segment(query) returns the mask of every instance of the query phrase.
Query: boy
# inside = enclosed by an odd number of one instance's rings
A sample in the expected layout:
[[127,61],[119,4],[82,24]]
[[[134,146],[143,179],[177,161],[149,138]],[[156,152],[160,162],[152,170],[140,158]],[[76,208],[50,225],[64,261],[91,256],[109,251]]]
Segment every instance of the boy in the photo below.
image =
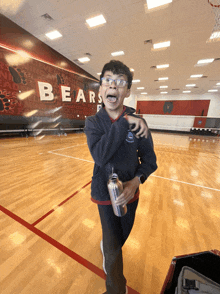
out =
[[[132,82],[132,75],[128,67],[119,61],[112,60],[104,66],[100,79],[100,86],[99,93],[103,101],[103,106],[97,114],[86,119],[84,131],[87,137],[87,142],[92,156],[95,162],[91,187],[91,191],[92,201],[98,205],[102,228],[102,235],[101,248],[103,256],[103,268],[106,274],[106,289],[108,294],[122,294],[127,293],[126,280],[123,274],[122,247],[130,234],[134,221],[139,195],[139,185],[144,183],[148,176],[157,169],[156,158],[153,148],[153,143],[152,138],[145,121],[134,114],[134,109],[123,105],[124,99],[130,95],[130,90]],[[123,205],[127,204],[127,212],[125,216],[121,217],[115,216],[111,205],[110,198],[107,187],[107,183],[112,170],[117,173],[119,178],[123,183],[123,192],[118,199],[116,205]]]

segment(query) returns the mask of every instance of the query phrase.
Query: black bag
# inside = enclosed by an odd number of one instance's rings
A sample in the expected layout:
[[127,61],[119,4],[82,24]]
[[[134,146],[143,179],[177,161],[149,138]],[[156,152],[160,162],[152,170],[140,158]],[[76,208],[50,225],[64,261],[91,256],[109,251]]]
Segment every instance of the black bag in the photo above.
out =
[[[160,294],[175,294],[176,288],[178,289],[178,280],[181,273],[183,267],[187,267],[197,272],[201,275],[217,284],[220,284],[220,252],[217,250],[208,251],[187,255],[174,257],[171,262],[169,270]],[[197,290],[196,294],[200,294]]]
[[184,266],[181,271],[178,279],[178,283],[175,292],[175,294],[220,294],[220,284],[215,283],[215,282],[203,275],[191,268],[186,266]]

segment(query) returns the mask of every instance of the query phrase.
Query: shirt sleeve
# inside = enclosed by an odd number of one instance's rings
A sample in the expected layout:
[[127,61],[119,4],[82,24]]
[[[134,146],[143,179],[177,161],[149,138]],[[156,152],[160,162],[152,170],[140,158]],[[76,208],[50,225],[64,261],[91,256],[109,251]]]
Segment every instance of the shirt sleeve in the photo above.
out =
[[136,172],[135,175],[136,176],[144,175],[145,179],[145,180],[157,169],[156,156],[154,149],[152,137],[150,132],[148,129],[148,135],[147,139],[145,138],[140,138],[139,140],[138,155],[140,163]]
[[127,134],[128,129],[129,125],[126,119],[122,117],[118,119],[118,120],[111,124],[110,128],[105,128],[105,130],[101,127],[100,123],[96,117],[89,117],[86,118],[84,131],[87,137],[87,141],[90,152],[96,164],[101,167],[108,163],[110,159],[118,149],[123,142]]

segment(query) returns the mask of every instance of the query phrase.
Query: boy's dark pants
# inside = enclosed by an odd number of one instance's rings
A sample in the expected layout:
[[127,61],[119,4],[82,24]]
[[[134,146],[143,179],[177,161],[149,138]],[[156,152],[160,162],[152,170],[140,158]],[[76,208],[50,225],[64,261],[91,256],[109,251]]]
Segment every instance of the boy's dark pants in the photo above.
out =
[[135,215],[139,199],[138,199],[132,203],[127,205],[127,212],[125,216],[121,217],[115,216],[111,205],[98,205],[102,228],[103,238],[103,245],[105,260],[105,268],[107,272],[106,284],[107,292],[109,294],[122,294],[126,293],[126,280],[123,274],[123,269],[122,248],[130,233],[134,223]]

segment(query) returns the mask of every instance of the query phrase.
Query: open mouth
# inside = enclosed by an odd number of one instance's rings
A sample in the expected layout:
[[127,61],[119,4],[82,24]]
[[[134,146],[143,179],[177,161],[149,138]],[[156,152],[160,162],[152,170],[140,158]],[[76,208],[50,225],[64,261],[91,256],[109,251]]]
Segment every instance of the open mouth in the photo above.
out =
[[116,102],[117,101],[117,97],[113,95],[107,95],[107,100],[111,103]]

